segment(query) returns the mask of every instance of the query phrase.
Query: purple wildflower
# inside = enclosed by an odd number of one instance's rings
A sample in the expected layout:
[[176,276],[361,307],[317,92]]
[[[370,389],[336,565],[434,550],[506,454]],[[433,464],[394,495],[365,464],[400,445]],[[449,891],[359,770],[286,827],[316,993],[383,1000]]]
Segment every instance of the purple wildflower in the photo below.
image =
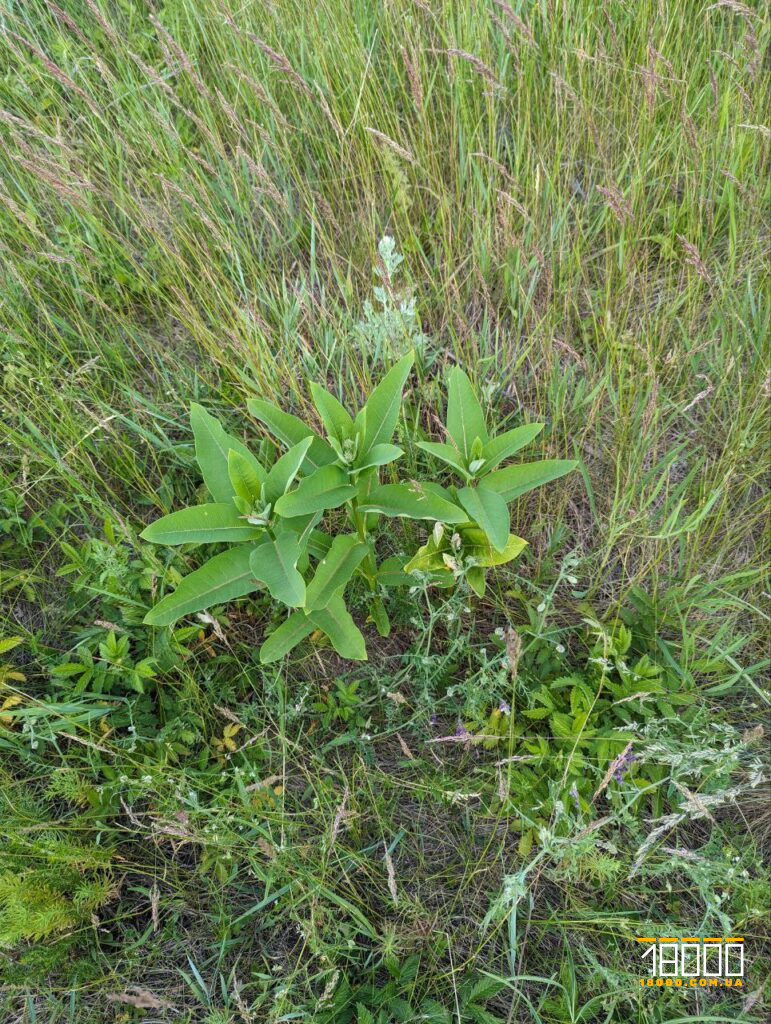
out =
[[506,715],[510,714],[511,709],[509,704],[504,700],[500,700],[498,707],[498,711]]
[[438,714],[434,713],[432,713],[430,717],[430,724],[431,726],[435,726],[438,722]]
[[471,735],[464,725],[462,721],[459,720],[455,732],[455,736],[464,739],[468,739]]
[[617,782],[622,782],[625,774],[628,772],[632,765],[636,760],[636,756],[632,751],[631,746],[613,762],[613,775]]
[[580,799],[576,784],[574,781],[570,790],[571,799],[572,798],[576,808],[576,810],[579,814],[581,812],[581,808]]

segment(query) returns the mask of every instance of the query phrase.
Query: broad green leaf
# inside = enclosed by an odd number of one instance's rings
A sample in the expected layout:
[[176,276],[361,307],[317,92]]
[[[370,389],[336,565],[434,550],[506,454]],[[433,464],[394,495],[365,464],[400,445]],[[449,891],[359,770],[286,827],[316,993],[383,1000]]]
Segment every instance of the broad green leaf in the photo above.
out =
[[250,504],[260,499],[262,486],[266,478],[266,472],[254,456],[245,457],[243,453],[231,448],[228,454],[228,469],[230,482],[236,495]]
[[523,447],[530,443],[543,429],[543,424],[534,423],[515,428],[491,439],[484,448],[482,454],[485,460],[484,471],[486,474],[493,469],[501,462],[509,458]]
[[250,564],[250,558],[253,548],[248,545],[239,545],[215,556],[198,569],[183,578],[173,593],[165,597],[152,609],[148,612],[143,621],[146,625],[163,626],[168,625],[185,615],[205,609],[213,605],[226,602],[254,591],[259,585],[253,575]]
[[320,628],[329,638],[335,650],[344,658],[355,660],[366,660],[367,656],[364,638],[360,631],[356,626],[341,597],[337,594],[329,603],[326,608],[311,612],[308,617],[316,627]]
[[[415,554],[404,566],[404,573],[420,572],[428,575],[431,584],[446,588],[454,586],[455,582],[454,576],[445,562],[443,556],[443,552],[438,550],[430,538],[428,543],[419,548]],[[414,585],[414,580],[408,577],[408,582]]]
[[570,460],[543,460],[537,462],[527,463],[509,466],[491,473],[484,478],[485,487],[499,494],[506,502],[510,502],[530,490],[554,480],[570,472],[577,466],[577,462]]
[[305,460],[306,467],[312,470],[335,461],[337,456],[330,446],[294,415],[284,412],[272,404],[261,399],[248,399],[247,406],[249,412],[266,425],[271,432],[289,447],[299,444],[306,437],[312,437],[312,443]]
[[370,493],[365,504],[359,507],[363,511],[378,512],[388,516],[435,520],[448,523],[458,523],[467,521],[467,514],[448,499],[436,493],[437,488],[415,482],[405,483],[389,484],[374,488]]
[[442,552],[429,539],[428,543],[419,548],[413,557],[406,562],[403,570],[407,574],[418,571],[425,573],[432,572],[442,572],[449,571],[444,561]]
[[417,446],[423,450],[439,459],[458,471],[467,479],[469,475],[465,463],[463,455],[452,445],[444,443],[434,442],[417,442]]
[[218,420],[199,405],[191,404],[190,419],[195,441],[195,453],[205,483],[215,502],[229,502],[235,493],[231,483],[228,468],[228,451],[232,449],[249,458],[251,454],[242,442],[226,432]]
[[275,661],[284,656],[313,631],[318,628],[328,636],[335,650],[343,657],[355,660],[366,660],[366,649],[364,639],[347,610],[341,596],[335,596],[327,608],[306,615],[302,612],[295,612],[269,636],[260,649],[260,660],[263,664]]
[[488,439],[483,410],[468,376],[461,368],[456,366],[450,370],[448,385],[447,430],[458,449],[463,452],[467,459],[472,458],[472,445],[477,437],[485,444]]
[[297,536],[302,550],[306,549],[314,533],[319,533],[315,529],[322,517],[322,513],[313,513],[313,514],[286,519],[277,517],[273,525],[274,534],[278,535],[284,532],[292,532]]
[[405,572],[405,566],[408,561],[407,555],[394,555],[384,560],[378,568],[376,579],[378,584],[387,587],[406,586],[410,586],[414,584],[414,580]]
[[458,492],[458,499],[468,513],[470,519],[480,525],[496,549],[503,550],[508,542],[510,522],[510,516],[508,508],[504,500],[498,494],[480,485],[476,487],[466,487]]
[[381,598],[376,596],[370,601],[369,608],[369,618],[375,625],[381,637],[388,637],[391,632],[391,625],[389,617],[384,604]]
[[468,569],[466,573],[466,579],[472,589],[479,597],[483,597],[486,589],[485,573],[483,568],[479,566],[475,566]]
[[[308,550],[315,558],[320,559],[324,557],[328,552],[331,546],[332,540],[329,535],[320,530],[313,529],[309,534],[308,543]],[[291,519],[286,521],[290,524],[298,520]]]
[[249,523],[241,516],[231,501],[227,503],[210,503],[179,510],[157,520],[144,529],[140,535],[144,539],[154,544],[176,545],[194,543],[234,542],[258,539],[262,531]]
[[390,442],[397,423],[401,406],[403,388],[414,362],[414,352],[410,352],[400,359],[388,372],[372,392],[365,405],[356,418],[355,429],[363,434],[363,443],[360,450],[362,455],[368,453],[375,445]]
[[355,534],[335,536],[328,554],[319,562],[314,576],[307,588],[305,607],[308,612],[326,608],[335,595],[345,587],[357,567],[369,550],[367,545],[359,542]]
[[365,454],[358,459],[355,464],[355,468],[360,471],[370,468],[382,466],[396,460],[404,454],[403,449],[395,445],[388,443],[384,443],[375,445]]
[[264,500],[272,504],[286,492],[293,482],[307,456],[312,443],[312,438],[308,436],[289,449],[286,453],[279,458],[268,473],[264,486]]
[[333,437],[339,442],[351,437],[353,430],[353,421],[350,415],[336,398],[327,391],[319,383],[311,382],[310,388],[314,404],[320,415],[328,436]]
[[298,537],[293,532],[285,532],[267,543],[261,545],[252,552],[251,569],[255,578],[266,585],[272,597],[291,607],[301,607],[305,599],[305,583],[296,566],[302,550]]
[[337,507],[355,495],[357,489],[348,482],[348,476],[344,470],[338,466],[328,465],[317,470],[310,476],[303,478],[296,489],[283,495],[276,503],[276,512],[283,517],[294,517]]
[[291,614],[278,628],[274,630],[261,646],[259,655],[261,663],[265,664],[278,660],[288,653],[317,627],[303,612],[299,611]]
[[500,552],[491,545],[483,530],[471,528],[462,532],[464,555],[475,558],[479,566],[488,567],[505,564],[518,556],[527,544],[525,540],[514,535],[509,535],[506,545]]

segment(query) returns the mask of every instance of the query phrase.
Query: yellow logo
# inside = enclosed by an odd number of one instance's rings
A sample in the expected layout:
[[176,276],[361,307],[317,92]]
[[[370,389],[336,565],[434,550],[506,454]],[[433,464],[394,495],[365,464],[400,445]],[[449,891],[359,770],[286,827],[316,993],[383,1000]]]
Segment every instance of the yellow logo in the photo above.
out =
[[636,941],[647,945],[641,955],[649,971],[648,976],[639,978],[640,985],[647,987],[742,987],[744,972],[744,939],[740,937],[706,938],[637,937]]

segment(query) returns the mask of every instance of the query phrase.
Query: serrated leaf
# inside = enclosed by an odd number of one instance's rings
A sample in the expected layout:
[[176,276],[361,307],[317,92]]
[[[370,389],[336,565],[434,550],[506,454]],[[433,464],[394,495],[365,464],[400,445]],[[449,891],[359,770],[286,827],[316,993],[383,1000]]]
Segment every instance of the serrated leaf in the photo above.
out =
[[259,539],[262,531],[249,523],[241,516],[235,506],[231,503],[210,503],[180,510],[163,517],[146,527],[140,535],[145,540],[153,544],[177,545],[193,543],[235,542]]
[[563,712],[554,712],[550,718],[550,724],[553,734],[557,738],[571,738],[573,734],[574,721],[573,717]]
[[356,418],[355,429],[363,435],[361,455],[368,453],[375,445],[390,442],[398,420],[402,399],[402,392],[414,361],[414,353],[410,352],[400,359],[388,372],[372,392],[365,405]]
[[284,532],[253,551],[251,561],[251,569],[255,578],[265,584],[272,596],[290,607],[300,607],[304,604],[306,590],[304,581],[296,567],[302,548],[297,535],[292,532]]
[[369,549],[365,543],[359,543],[355,534],[335,536],[328,553],[319,563],[313,578],[307,588],[305,607],[307,612],[323,609],[328,606],[330,602],[346,585]]
[[543,424],[535,423],[521,426],[508,431],[496,437],[491,438],[483,449],[482,455],[485,461],[484,469],[486,473],[492,470],[501,462],[510,457],[533,440],[543,430]]
[[518,845],[518,853],[520,857],[524,859],[528,857],[533,846],[534,834],[533,829],[529,829],[521,835]]
[[447,430],[458,449],[463,452],[467,459],[472,458],[472,448],[476,437],[486,444],[488,437],[483,410],[468,375],[458,366],[451,368],[448,378]]
[[510,521],[509,509],[501,496],[481,485],[476,487],[465,487],[458,492],[458,499],[469,515],[470,519],[478,524],[482,528],[494,547],[501,552],[508,542]]
[[302,479],[296,489],[287,493],[276,502],[276,511],[280,516],[291,517],[308,514],[338,507],[356,494],[356,488],[348,482],[349,478],[343,469],[337,466],[327,465],[317,470],[311,475]]
[[334,648],[342,657],[354,660],[366,660],[367,656],[364,638],[347,609],[342,598],[337,594],[329,603],[326,608],[311,612],[308,616],[315,626],[323,631],[329,638]]
[[324,425],[327,435],[335,438],[339,443],[353,435],[353,419],[337,399],[318,383],[311,382],[310,388],[313,401]]
[[190,419],[195,441],[195,453],[205,483],[215,502],[223,503],[231,500],[235,492],[231,483],[228,468],[228,451],[232,449],[248,457],[252,455],[240,440],[227,433],[217,419],[196,403],[191,403]]
[[421,1019],[425,1024],[452,1024],[451,1012],[435,1000],[428,998],[422,1001],[420,1005]]
[[228,471],[231,484],[235,494],[246,502],[250,504],[260,499],[262,487],[267,475],[265,470],[253,455],[246,456],[241,452],[231,449],[228,453]]
[[467,521],[467,514],[442,493],[437,493],[437,487],[415,482],[388,484],[373,488],[364,504],[360,507],[362,511],[378,512],[387,516],[435,520],[447,523],[458,523]]
[[50,670],[52,674],[58,677],[69,677],[80,674],[88,670],[89,666],[82,663],[69,663],[69,662],[55,667]]
[[503,980],[496,978],[482,975],[476,978],[468,990],[467,1000],[471,1002],[488,1001],[505,989],[507,983]]
[[509,466],[492,472],[484,478],[486,487],[498,493],[506,502],[510,502],[530,490],[552,481],[572,471],[577,466],[577,462],[572,460],[544,460],[536,462]]
[[290,447],[299,443],[307,437],[312,437],[312,442],[305,460],[305,466],[313,470],[336,461],[337,456],[330,446],[296,416],[284,412],[272,404],[261,399],[248,399],[247,406],[249,412],[266,425],[271,432],[285,444]]
[[292,447],[278,459],[269,472],[264,484],[263,493],[265,501],[273,504],[284,494],[294,481],[312,445],[312,437],[306,437]]
[[185,615],[205,609],[213,605],[226,602],[254,591],[259,585],[252,573],[250,563],[252,548],[248,545],[239,545],[215,556],[198,569],[183,578],[173,593],[166,596],[146,615],[143,621],[148,625],[161,626],[168,625]]
[[356,1003],[356,1024],[375,1024],[375,1020],[374,1016],[366,1006],[361,1003]]
[[315,624],[301,611],[291,614],[278,628],[274,630],[261,646],[259,655],[261,663],[266,664],[278,660],[287,654],[316,628]]

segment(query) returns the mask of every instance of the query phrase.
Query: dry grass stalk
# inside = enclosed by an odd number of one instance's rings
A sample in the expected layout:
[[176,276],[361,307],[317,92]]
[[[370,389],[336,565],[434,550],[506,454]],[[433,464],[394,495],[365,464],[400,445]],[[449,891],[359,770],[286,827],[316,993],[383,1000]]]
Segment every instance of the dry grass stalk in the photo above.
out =
[[402,751],[409,760],[414,760],[414,756],[407,744],[399,732],[396,733],[396,734],[400,747]]
[[398,893],[394,866],[392,858],[384,838],[383,842],[384,850],[384,858],[387,870],[387,877],[388,887],[394,904],[398,904]]
[[138,986],[129,986],[123,993],[107,993],[107,1001],[120,1003],[140,1009],[163,1009],[172,1008],[172,1004],[158,996],[149,990]]
[[504,87],[495,73],[488,65],[477,56],[466,51],[456,48],[441,49],[433,48],[427,52],[444,55],[466,62],[483,78],[498,90],[503,89]]
[[413,102],[417,110],[422,110],[423,106],[423,90],[417,65],[403,45],[400,49],[404,65],[406,70]]
[[594,803],[600,795],[604,792],[620,765],[624,763],[633,746],[633,742],[630,741],[624,749],[611,763],[605,774],[599,786],[592,797],[591,803]]
[[314,93],[299,73],[294,69],[286,56],[282,54],[252,32],[240,28],[226,9],[221,5],[219,9],[225,23],[237,34],[247,38],[257,46],[270,60],[276,69],[285,74],[310,97],[314,97]]
[[707,387],[697,394],[682,410],[683,413],[687,412],[706,398],[714,391],[714,387],[710,382]]
[[685,262],[694,268],[699,275],[708,284],[712,284],[712,277],[706,265],[702,259],[696,246],[681,234],[677,234],[677,238],[680,242],[687,255]]
[[757,13],[752,11],[749,7],[737,0],[717,0],[717,2],[706,8],[706,12],[718,9],[727,9],[748,19],[752,19],[757,17]]
[[702,800],[699,795],[692,792],[687,786],[673,779],[675,786],[681,794],[685,797],[686,803],[686,807],[689,811],[694,812],[698,815],[706,816],[711,822],[715,823],[715,819],[704,802]]
[[507,627],[505,634],[506,654],[509,671],[512,682],[516,682],[518,671],[518,666],[522,645],[521,636],[511,627]]
[[607,186],[597,186],[597,190],[606,200],[609,207],[618,220],[622,225],[633,220],[633,213],[631,205],[617,186],[611,183]]
[[529,45],[536,46],[536,41],[532,31],[528,25],[518,16],[510,5],[504,0],[492,0],[495,4],[512,22],[518,31],[524,38]]
[[101,121],[100,112],[89,95],[70,78],[66,75],[64,71],[41,50],[26,39],[6,27],[6,33],[27,48],[42,62],[46,69],[60,84],[80,97],[86,103],[93,115]]
[[364,130],[379,142],[387,146],[404,159],[414,165],[415,159],[411,153],[384,133],[372,127],[366,126]]
[[341,802],[338,808],[334,819],[331,833],[330,850],[333,848],[342,825],[348,813],[346,809],[347,803],[349,796],[349,786],[346,784]]
[[150,902],[151,916],[153,931],[157,932],[160,926],[159,908],[160,904],[160,892],[157,883],[154,883],[150,893]]

